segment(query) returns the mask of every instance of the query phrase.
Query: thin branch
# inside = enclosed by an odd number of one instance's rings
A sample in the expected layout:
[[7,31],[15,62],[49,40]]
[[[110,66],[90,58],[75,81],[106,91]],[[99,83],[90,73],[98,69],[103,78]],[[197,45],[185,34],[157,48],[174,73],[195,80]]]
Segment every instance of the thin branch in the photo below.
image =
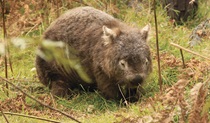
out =
[[128,102],[125,97],[122,91],[120,86],[119,85],[118,83],[118,87],[121,94],[125,102],[126,106],[128,106]]
[[9,47],[7,47],[8,49],[8,57],[10,69],[13,75],[13,71],[12,62],[10,56],[10,51]]
[[33,27],[29,28],[31,29],[25,34],[27,37],[29,33],[34,29],[40,25],[40,23],[36,23]]
[[180,51],[182,59],[183,64],[183,68],[185,68],[185,65],[184,56],[181,48]]
[[3,116],[7,123],[9,123],[9,122],[6,116],[5,115],[5,114],[2,109],[0,106],[0,109]]
[[35,119],[36,119],[49,122],[56,123],[60,123],[62,122],[48,119],[35,116],[28,115],[16,113],[6,112],[4,112],[4,114],[11,115],[19,116],[24,117]]
[[[7,37],[6,28],[6,22],[5,17],[6,19],[5,14],[5,0],[2,0],[1,4],[2,8],[2,15],[3,29],[3,36],[5,44],[5,57],[4,55],[5,65],[4,63],[5,67],[5,77],[8,78],[8,69],[7,65],[8,61],[7,56],[7,46],[6,35]],[[9,87],[7,83],[6,82],[6,87],[8,90]],[[6,93],[8,97],[9,95],[8,91],[7,90]]]
[[158,33],[157,19],[156,12],[156,1],[154,0],[154,4],[153,2],[154,6],[154,12],[155,24],[156,38],[156,43],[157,55],[158,69],[159,81],[160,89],[162,92],[162,79],[161,74],[160,61],[159,48]]
[[5,39],[7,35],[6,30],[6,22],[5,17],[6,19],[5,14],[5,0],[2,0],[1,4],[2,8],[2,14],[3,28],[3,36]]
[[56,107],[55,100],[52,94],[50,92],[50,96],[53,103],[53,107]]
[[196,55],[208,60],[210,60],[210,58],[199,54],[199,53],[192,51],[183,47],[179,45],[174,43],[169,43],[172,45],[178,48],[188,52],[194,55]]
[[0,80],[1,79],[5,81],[9,84],[16,88],[17,89],[30,98],[40,104],[50,109],[60,113],[61,114],[79,123],[81,123],[81,122],[68,114],[64,112],[52,107],[48,105],[43,103],[43,102],[40,101],[28,94],[18,87],[11,82],[7,79],[4,78],[0,76]]
[[9,81],[13,80],[12,81],[25,82],[38,82],[38,80],[36,79],[23,79],[25,78],[22,79],[10,78],[8,78]]
[[[3,36],[5,44],[5,76],[7,79],[8,75],[8,71],[7,62],[9,62],[10,69],[13,74],[13,72],[12,63],[10,57],[8,56],[10,56],[9,52],[9,50],[10,52],[9,47],[6,40],[7,36],[6,23],[6,18],[5,14],[7,14],[5,12],[7,11],[5,7],[5,0],[2,0],[1,4],[2,8],[2,14],[3,28]],[[6,87],[8,90],[8,86],[6,83]],[[9,96],[9,95],[7,91],[7,96]],[[11,14],[11,10],[9,10],[10,12]],[[13,7],[12,7],[10,8],[15,8]]]

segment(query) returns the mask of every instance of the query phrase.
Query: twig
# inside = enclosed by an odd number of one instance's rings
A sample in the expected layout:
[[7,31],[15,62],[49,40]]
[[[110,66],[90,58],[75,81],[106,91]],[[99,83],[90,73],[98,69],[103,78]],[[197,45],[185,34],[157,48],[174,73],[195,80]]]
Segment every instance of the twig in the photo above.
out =
[[121,94],[125,102],[126,106],[128,106],[128,102],[125,97],[122,91],[120,86],[119,85],[118,83],[118,87]]
[[34,29],[39,26],[41,22],[37,23],[31,28],[30,29],[25,35],[28,36],[29,33]]
[[9,122],[6,116],[5,115],[5,114],[2,109],[0,106],[0,109],[3,116],[7,123],[9,123]]
[[156,1],[154,0],[154,4],[153,2],[154,6],[154,11],[155,25],[156,37],[156,41],[157,55],[158,69],[159,81],[160,89],[162,92],[162,79],[161,74],[160,61],[159,48],[158,33],[157,19],[156,12]]
[[21,89],[15,85],[7,79],[3,78],[0,76],[0,80],[1,79],[5,81],[9,84],[11,85],[17,89],[30,98],[40,104],[50,109],[60,113],[61,114],[79,123],[81,123],[81,122],[68,114],[64,112],[50,106],[46,104],[45,104],[38,100],[33,97],[25,92]]
[[183,68],[185,68],[185,65],[184,56],[181,48],[180,51],[182,59],[183,64]]
[[5,12],[5,0],[2,0],[1,2],[2,10],[2,14],[3,28],[3,36],[5,39],[7,34],[6,31],[6,25],[5,14],[4,10]]
[[21,82],[38,82],[38,80],[36,79],[23,79],[25,78],[21,79],[9,78],[8,79],[8,80],[12,81],[10,80]]
[[8,57],[10,69],[13,75],[13,71],[12,62],[10,56],[10,51],[8,46]]
[[199,54],[199,53],[192,51],[183,47],[179,45],[174,43],[169,43],[172,45],[178,48],[188,52],[195,55],[199,56],[205,59],[210,60],[210,58]]
[[53,107],[56,107],[55,101],[53,96],[51,92],[50,95],[51,98],[53,103]]
[[[1,2],[2,10],[2,14],[3,28],[3,36],[5,44],[5,54],[4,58],[5,62],[5,77],[8,78],[8,74],[7,61],[8,60],[7,57],[7,46],[6,35],[7,37],[6,28],[6,23],[4,9],[5,11],[5,0],[2,0]],[[9,88],[7,82],[6,84],[6,88],[8,89]],[[8,91],[6,91],[7,96],[9,96],[9,95]]]
[[49,122],[56,123],[60,123],[62,122],[48,119],[35,116],[28,115],[16,113],[6,112],[3,113],[9,115],[14,115],[24,117],[35,119],[36,119]]

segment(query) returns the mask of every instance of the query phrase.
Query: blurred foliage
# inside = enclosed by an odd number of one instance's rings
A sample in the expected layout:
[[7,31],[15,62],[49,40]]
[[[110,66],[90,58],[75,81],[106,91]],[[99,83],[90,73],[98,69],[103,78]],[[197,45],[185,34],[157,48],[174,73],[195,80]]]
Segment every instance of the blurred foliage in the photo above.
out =
[[[6,23],[10,53],[10,57],[12,61],[13,73],[9,70],[9,79],[27,92],[50,105],[58,108],[71,114],[85,122],[117,122],[131,122],[139,118],[145,117],[152,114],[155,111],[164,110],[160,102],[158,102],[158,97],[162,97],[163,93],[159,93],[158,76],[157,72],[155,34],[153,9],[153,0],[137,0],[142,2],[135,3],[136,0],[132,0],[134,4],[128,0],[43,0],[39,1],[35,0],[6,0],[6,7],[5,11],[7,23]],[[36,73],[34,70],[34,64],[37,46],[39,45],[42,40],[42,34],[50,24],[52,22],[64,12],[72,8],[80,6],[86,6],[88,5],[104,11],[123,21],[132,26],[142,27],[146,24],[151,23],[152,27],[150,45],[153,56],[153,72],[148,79],[144,86],[146,93],[138,103],[131,104],[127,107],[124,107],[122,102],[119,104],[114,101],[106,100],[99,95],[98,92],[94,93],[85,92],[77,95],[70,100],[64,99],[55,99],[49,94],[49,90],[44,90],[42,86],[38,81]],[[160,1],[157,1],[157,15],[158,21],[161,62],[162,73],[164,85],[163,84],[164,92],[177,81],[184,78],[190,81],[190,83],[184,92],[188,92],[196,84],[194,83],[203,82],[209,78],[209,72],[210,70],[209,61],[198,57],[186,52],[184,54],[186,64],[186,68],[183,69],[179,49],[175,48],[170,45],[170,41],[188,48],[189,46],[188,42],[190,34],[195,27],[203,21],[210,17],[210,0],[199,0],[199,8],[197,14],[194,19],[189,20],[182,25],[175,25],[170,20],[160,3]],[[14,88],[10,87],[10,95],[8,98],[3,91],[5,91],[4,84],[0,83],[0,101],[4,103],[7,108],[3,109],[6,111],[13,111],[15,108],[17,112],[41,116],[56,119],[63,122],[70,122],[68,119],[61,115],[47,109],[26,98],[26,102],[24,102],[24,98],[13,98],[19,95]],[[57,56],[64,56],[63,59],[57,59],[59,63],[65,64],[67,69],[78,64],[79,59],[75,58],[75,54],[72,54],[72,63],[69,62],[66,55],[66,49],[73,51],[69,48],[65,48],[58,52],[60,48],[51,43],[47,43],[47,52],[46,59],[61,58]],[[210,51],[209,37],[207,35],[200,44],[190,49],[195,51],[209,57]],[[8,116],[10,122],[32,122],[41,123],[44,121],[32,120],[23,118]],[[4,58],[0,56],[0,75],[4,77]],[[204,112],[209,112],[209,94],[205,103]],[[178,121],[180,117],[178,115],[174,117],[174,121]],[[4,37],[2,29],[0,31],[0,38]],[[82,77],[83,75],[82,70],[78,69],[81,73]],[[2,15],[2,10],[0,10],[0,18]],[[0,121],[5,121],[1,116]],[[0,21],[0,27],[2,27],[2,21]],[[84,74],[84,79],[87,79]]]
[[40,51],[39,49],[37,52],[37,56],[38,54],[39,56],[47,61],[57,61],[55,62],[65,70],[62,70],[68,73],[71,72],[72,68],[74,71],[75,69],[78,74],[85,82],[90,83],[91,81],[87,74],[85,73],[83,68],[82,67],[80,63],[80,59],[77,57],[77,53],[76,50],[73,49],[63,42],[55,42],[47,40],[46,40],[42,42],[41,47],[42,47]]

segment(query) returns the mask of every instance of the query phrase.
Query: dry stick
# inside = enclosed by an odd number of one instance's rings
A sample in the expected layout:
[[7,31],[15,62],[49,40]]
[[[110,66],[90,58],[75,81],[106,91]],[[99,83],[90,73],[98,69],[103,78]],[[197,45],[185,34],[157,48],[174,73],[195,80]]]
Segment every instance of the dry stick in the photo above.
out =
[[185,63],[183,53],[181,48],[180,51],[182,59],[183,64],[183,68],[185,68]]
[[[3,12],[7,10],[5,10],[6,8],[5,9],[5,4],[4,0],[2,0],[2,16],[3,22],[4,36],[3,35],[4,39],[5,43],[6,41],[5,45],[6,43],[5,47],[5,51],[8,51],[6,52],[5,53],[5,65],[6,65],[5,69],[7,72],[5,72],[5,76],[8,76],[8,69],[6,64],[8,60],[9,61],[10,69],[13,74],[13,72],[12,63],[10,58],[9,55],[9,47],[7,45],[6,39],[7,35],[6,26],[6,22],[5,17],[6,19],[5,14],[5,12]],[[11,8],[13,8],[15,7],[11,7],[10,10],[9,10],[11,14],[12,10]],[[6,83],[6,87],[8,90],[8,86]],[[10,93],[7,93],[7,97],[9,94]],[[15,3],[15,0],[14,1]]]
[[[10,81],[13,80],[13,81],[26,82],[38,82],[38,80],[36,79],[20,79],[10,78],[6,78]],[[17,76],[17,78],[18,78],[18,77]]]
[[160,89],[162,92],[162,79],[161,74],[160,61],[159,48],[158,33],[157,19],[156,12],[156,1],[154,0],[154,4],[153,2],[154,6],[154,11],[155,25],[156,37],[156,41],[157,55],[158,68],[159,80]]
[[125,102],[126,106],[128,106],[128,102],[125,97],[122,91],[120,86],[119,85],[118,83],[118,87],[121,94]]
[[[7,61],[7,50],[6,49],[7,49],[6,34],[6,26],[5,22],[6,24],[5,20],[6,22],[5,17],[5,12],[4,14],[5,6],[5,0],[2,0],[1,4],[2,8],[2,14],[3,28],[3,37],[5,42],[5,54],[4,58],[5,62],[5,77],[8,78],[8,74]],[[7,82],[6,85],[7,90],[9,88]],[[8,90],[6,93],[8,97],[9,95]]]
[[54,107],[56,107],[55,101],[53,96],[51,92],[50,95],[50,96],[52,100],[53,106]]
[[57,121],[44,118],[34,116],[22,114],[17,113],[5,112],[3,113],[9,115],[14,115],[24,117],[35,119],[36,119],[49,122],[56,123],[62,123],[59,121]]
[[8,46],[8,56],[10,69],[13,75],[13,69],[11,60],[10,55],[10,51]]
[[[10,55],[10,51],[9,46],[6,39],[7,37],[6,22],[6,20],[4,19],[6,19],[4,11],[3,12],[3,18],[4,28],[3,26],[4,30],[4,34],[5,44],[5,49],[6,53],[5,51],[5,57],[9,63],[9,66],[12,73],[13,75],[12,61],[11,63]],[[8,77],[8,68],[6,64],[7,70],[6,68],[7,75]],[[4,5],[3,4],[4,8],[5,10],[6,8],[5,7],[5,3],[3,3]],[[13,6],[9,9],[14,8]],[[10,12],[11,14],[11,10],[9,10]],[[4,1],[6,0],[2,0]],[[2,8],[3,10],[3,7]]]
[[30,98],[40,104],[50,109],[60,113],[61,114],[79,123],[82,123],[73,117],[64,112],[61,111],[46,104],[45,104],[38,100],[33,97],[22,90],[18,87],[8,80],[4,78],[3,79],[0,75],[0,79],[4,80],[5,81],[9,84],[16,88],[17,89]]
[[185,48],[179,45],[174,43],[169,43],[172,45],[178,48],[188,52],[195,55],[199,56],[205,59],[210,60],[210,58],[206,57],[207,56],[200,55],[200,54]]
[[0,106],[0,109],[3,116],[7,123],[9,123],[9,122],[6,116],[5,115],[5,114],[2,109]]
[[31,29],[25,34],[27,37],[29,33],[34,29],[40,25],[40,23],[36,23],[33,27],[29,28]]

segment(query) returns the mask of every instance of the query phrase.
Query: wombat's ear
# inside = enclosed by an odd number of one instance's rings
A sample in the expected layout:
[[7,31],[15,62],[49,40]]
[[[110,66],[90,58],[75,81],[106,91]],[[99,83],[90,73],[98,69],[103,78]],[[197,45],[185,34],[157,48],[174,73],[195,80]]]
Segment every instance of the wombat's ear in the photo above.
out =
[[119,30],[114,28],[115,29],[111,29],[106,26],[104,26],[102,27],[103,33],[103,37],[102,37],[104,40],[104,44],[106,45],[112,43],[112,40],[116,38],[119,32]]
[[148,25],[144,26],[146,27],[143,27],[141,31],[142,37],[145,41],[147,41],[150,30],[151,27],[149,23]]
[[113,30],[105,26],[102,27],[103,31],[103,34],[106,36],[112,36],[114,39],[117,35],[117,33]]

